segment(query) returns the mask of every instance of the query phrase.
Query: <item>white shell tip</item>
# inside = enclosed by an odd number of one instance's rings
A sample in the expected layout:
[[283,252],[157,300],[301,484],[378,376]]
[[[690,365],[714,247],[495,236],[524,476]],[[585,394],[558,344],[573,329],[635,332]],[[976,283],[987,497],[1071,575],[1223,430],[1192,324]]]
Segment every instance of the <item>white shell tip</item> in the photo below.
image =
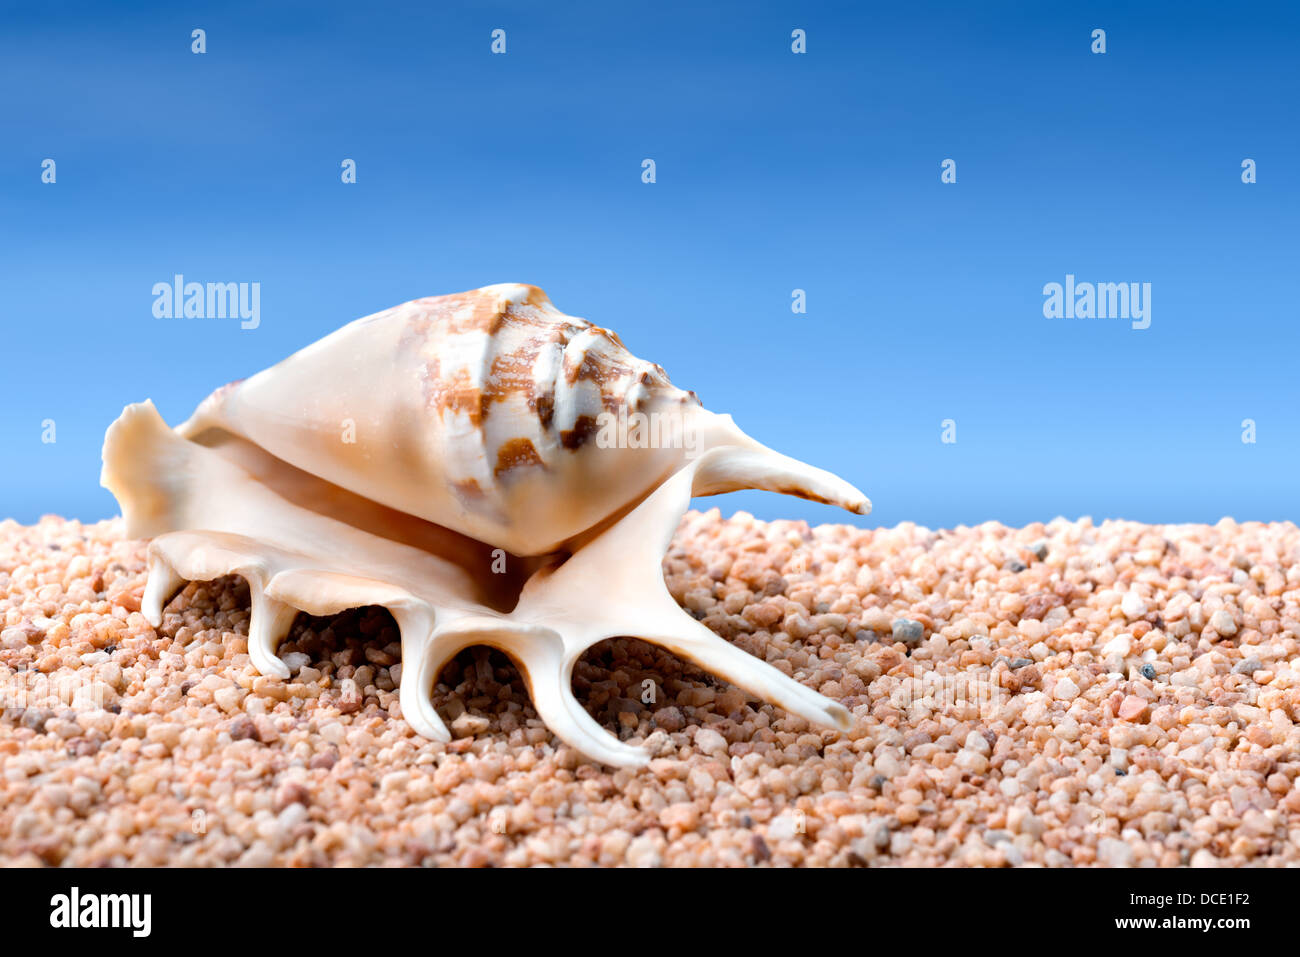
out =
[[280,657],[259,644],[249,643],[249,649],[250,657],[254,665],[260,673],[283,680],[288,680],[291,676],[290,670]]
[[835,727],[841,731],[848,731],[852,727],[853,721],[852,715],[849,710],[839,703],[831,702],[825,706],[826,713]]

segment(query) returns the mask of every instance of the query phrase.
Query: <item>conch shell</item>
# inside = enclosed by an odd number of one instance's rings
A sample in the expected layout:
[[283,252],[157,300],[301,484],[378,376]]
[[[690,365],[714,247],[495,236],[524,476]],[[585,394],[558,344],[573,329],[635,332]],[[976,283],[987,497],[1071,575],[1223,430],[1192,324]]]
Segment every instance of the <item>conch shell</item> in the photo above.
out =
[[149,401],[128,406],[106,432],[101,480],[123,507],[128,536],[152,538],[143,613],[155,627],[182,582],[238,574],[248,579],[251,594],[250,657],[260,673],[289,677],[275,651],[299,611],[323,616],[364,605],[385,605],[400,627],[403,663],[399,697],[402,715],[420,735],[447,742],[451,736],[431,701],[432,686],[448,660],[470,644],[498,647],[520,666],[539,716],[557,736],[591,758],[616,766],[641,766],[649,755],[606,732],[572,696],[573,664],[596,642],[623,634],[642,637],[810,721],[847,729],[848,711],[727,642],[679,608],[665,586],[660,562],[691,497],[751,487],[790,493],[866,515],[871,505],[859,491],[835,476],[768,449],[670,383],[661,368],[633,357],[611,331],[559,312],[536,286],[507,284],[414,301],[356,320],[261,373],[218,389],[173,431]]

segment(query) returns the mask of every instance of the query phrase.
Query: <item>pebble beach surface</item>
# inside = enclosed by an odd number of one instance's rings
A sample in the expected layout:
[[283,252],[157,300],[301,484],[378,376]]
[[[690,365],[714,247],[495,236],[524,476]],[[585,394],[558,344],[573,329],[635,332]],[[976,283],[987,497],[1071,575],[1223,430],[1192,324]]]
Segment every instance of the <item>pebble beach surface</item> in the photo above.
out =
[[1216,866],[1300,864],[1300,532],[1294,524],[1151,525],[1061,520],[1015,529],[993,523],[941,532],[910,525],[871,530],[688,513],[664,564],[676,600],[724,638],[851,709],[855,725],[845,733],[813,727],[637,639],[608,640],[590,651],[574,670],[575,693],[607,729],[655,754],[648,768],[618,771],[590,763],[553,737],[536,717],[517,669],[500,653],[470,648],[441,675],[434,701],[457,737],[449,745],[418,738],[401,719],[396,689],[401,667],[397,628],[383,609],[364,609],[326,620],[301,616],[281,653],[294,675],[287,681],[257,675],[247,654],[248,588],[235,577],[186,585],[155,632],[138,610],[145,581],[145,542],[123,540],[120,520],[87,525],[48,516],[32,527],[0,521],[0,857],[10,865],[881,865]]

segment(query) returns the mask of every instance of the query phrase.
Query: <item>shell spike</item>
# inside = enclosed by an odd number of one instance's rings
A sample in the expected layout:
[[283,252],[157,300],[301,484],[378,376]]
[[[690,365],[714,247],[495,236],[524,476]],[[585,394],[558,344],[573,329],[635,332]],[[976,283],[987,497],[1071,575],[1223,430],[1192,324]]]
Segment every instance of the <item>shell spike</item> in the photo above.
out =
[[156,551],[151,548],[148,559],[148,570],[146,587],[141,604],[141,611],[151,626],[157,629],[161,625],[163,608],[183,586],[186,580]]
[[423,660],[421,671],[429,674],[430,685],[445,662],[465,647],[481,645],[502,649],[518,665],[529,689],[534,708],[547,727],[559,738],[585,755],[615,767],[640,767],[651,758],[643,749],[622,743],[590,716],[571,693],[572,667],[589,643],[587,639],[564,635],[548,627],[484,616],[468,616],[447,623],[438,629]]
[[269,597],[264,592],[260,584],[250,577],[251,609],[248,642],[249,653],[255,667],[262,673],[285,679],[290,677],[289,669],[275,651],[291,629],[299,609]]
[[863,493],[846,481],[831,473],[775,451],[751,438],[736,426],[730,415],[709,413],[701,410],[704,423],[701,428],[702,446],[710,450],[701,458],[692,492],[699,497],[744,489],[759,489],[792,495],[842,508],[854,514],[867,515],[871,510],[871,502]]
[[643,767],[652,756],[645,749],[621,742],[594,719],[575,698],[571,690],[571,678],[574,659],[561,660],[562,650],[556,643],[546,647],[533,646],[519,659],[533,679],[529,681],[532,703],[540,718],[555,735],[581,753],[610,766],[626,768]]
[[457,650],[448,642],[436,640],[433,633],[434,615],[427,606],[412,605],[408,607],[390,607],[400,631],[402,651],[402,672],[399,691],[399,702],[404,720],[420,735],[444,743],[451,742],[451,734],[433,704],[432,691],[439,673]]
[[671,612],[665,608],[657,620],[641,626],[638,633],[645,640],[661,646],[741,688],[758,698],[775,704],[813,723],[848,731],[852,722],[851,714],[844,706],[821,695],[741,649],[727,642],[677,608],[674,602]]

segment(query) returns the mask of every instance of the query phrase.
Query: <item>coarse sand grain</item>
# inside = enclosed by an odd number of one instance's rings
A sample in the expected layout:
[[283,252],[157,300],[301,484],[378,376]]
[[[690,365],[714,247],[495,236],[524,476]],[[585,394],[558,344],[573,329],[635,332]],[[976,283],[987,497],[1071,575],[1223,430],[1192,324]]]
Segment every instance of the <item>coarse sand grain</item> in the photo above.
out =
[[145,580],[145,542],[124,540],[120,519],[89,525],[48,516],[32,527],[0,521],[0,860],[13,865],[920,865],[1294,865],[1300,862],[1300,535],[1295,524],[1152,525],[1059,520],[1016,529],[992,523],[937,532],[908,523],[881,530],[721,516],[716,510],[686,515],[663,565],[673,597],[718,634],[853,711],[848,733],[813,727],[635,638],[604,641],[579,661],[572,683],[579,698],[607,730],[655,755],[643,770],[615,770],[589,763],[538,721],[516,667],[497,651],[467,649],[441,674],[434,701],[458,737],[448,745],[417,737],[401,718],[396,690],[401,666],[397,627],[384,609],[361,609],[330,619],[301,616],[280,652],[294,674],[288,681],[257,675],[247,654],[248,588],[237,577],[186,585],[154,630],[138,611]]

